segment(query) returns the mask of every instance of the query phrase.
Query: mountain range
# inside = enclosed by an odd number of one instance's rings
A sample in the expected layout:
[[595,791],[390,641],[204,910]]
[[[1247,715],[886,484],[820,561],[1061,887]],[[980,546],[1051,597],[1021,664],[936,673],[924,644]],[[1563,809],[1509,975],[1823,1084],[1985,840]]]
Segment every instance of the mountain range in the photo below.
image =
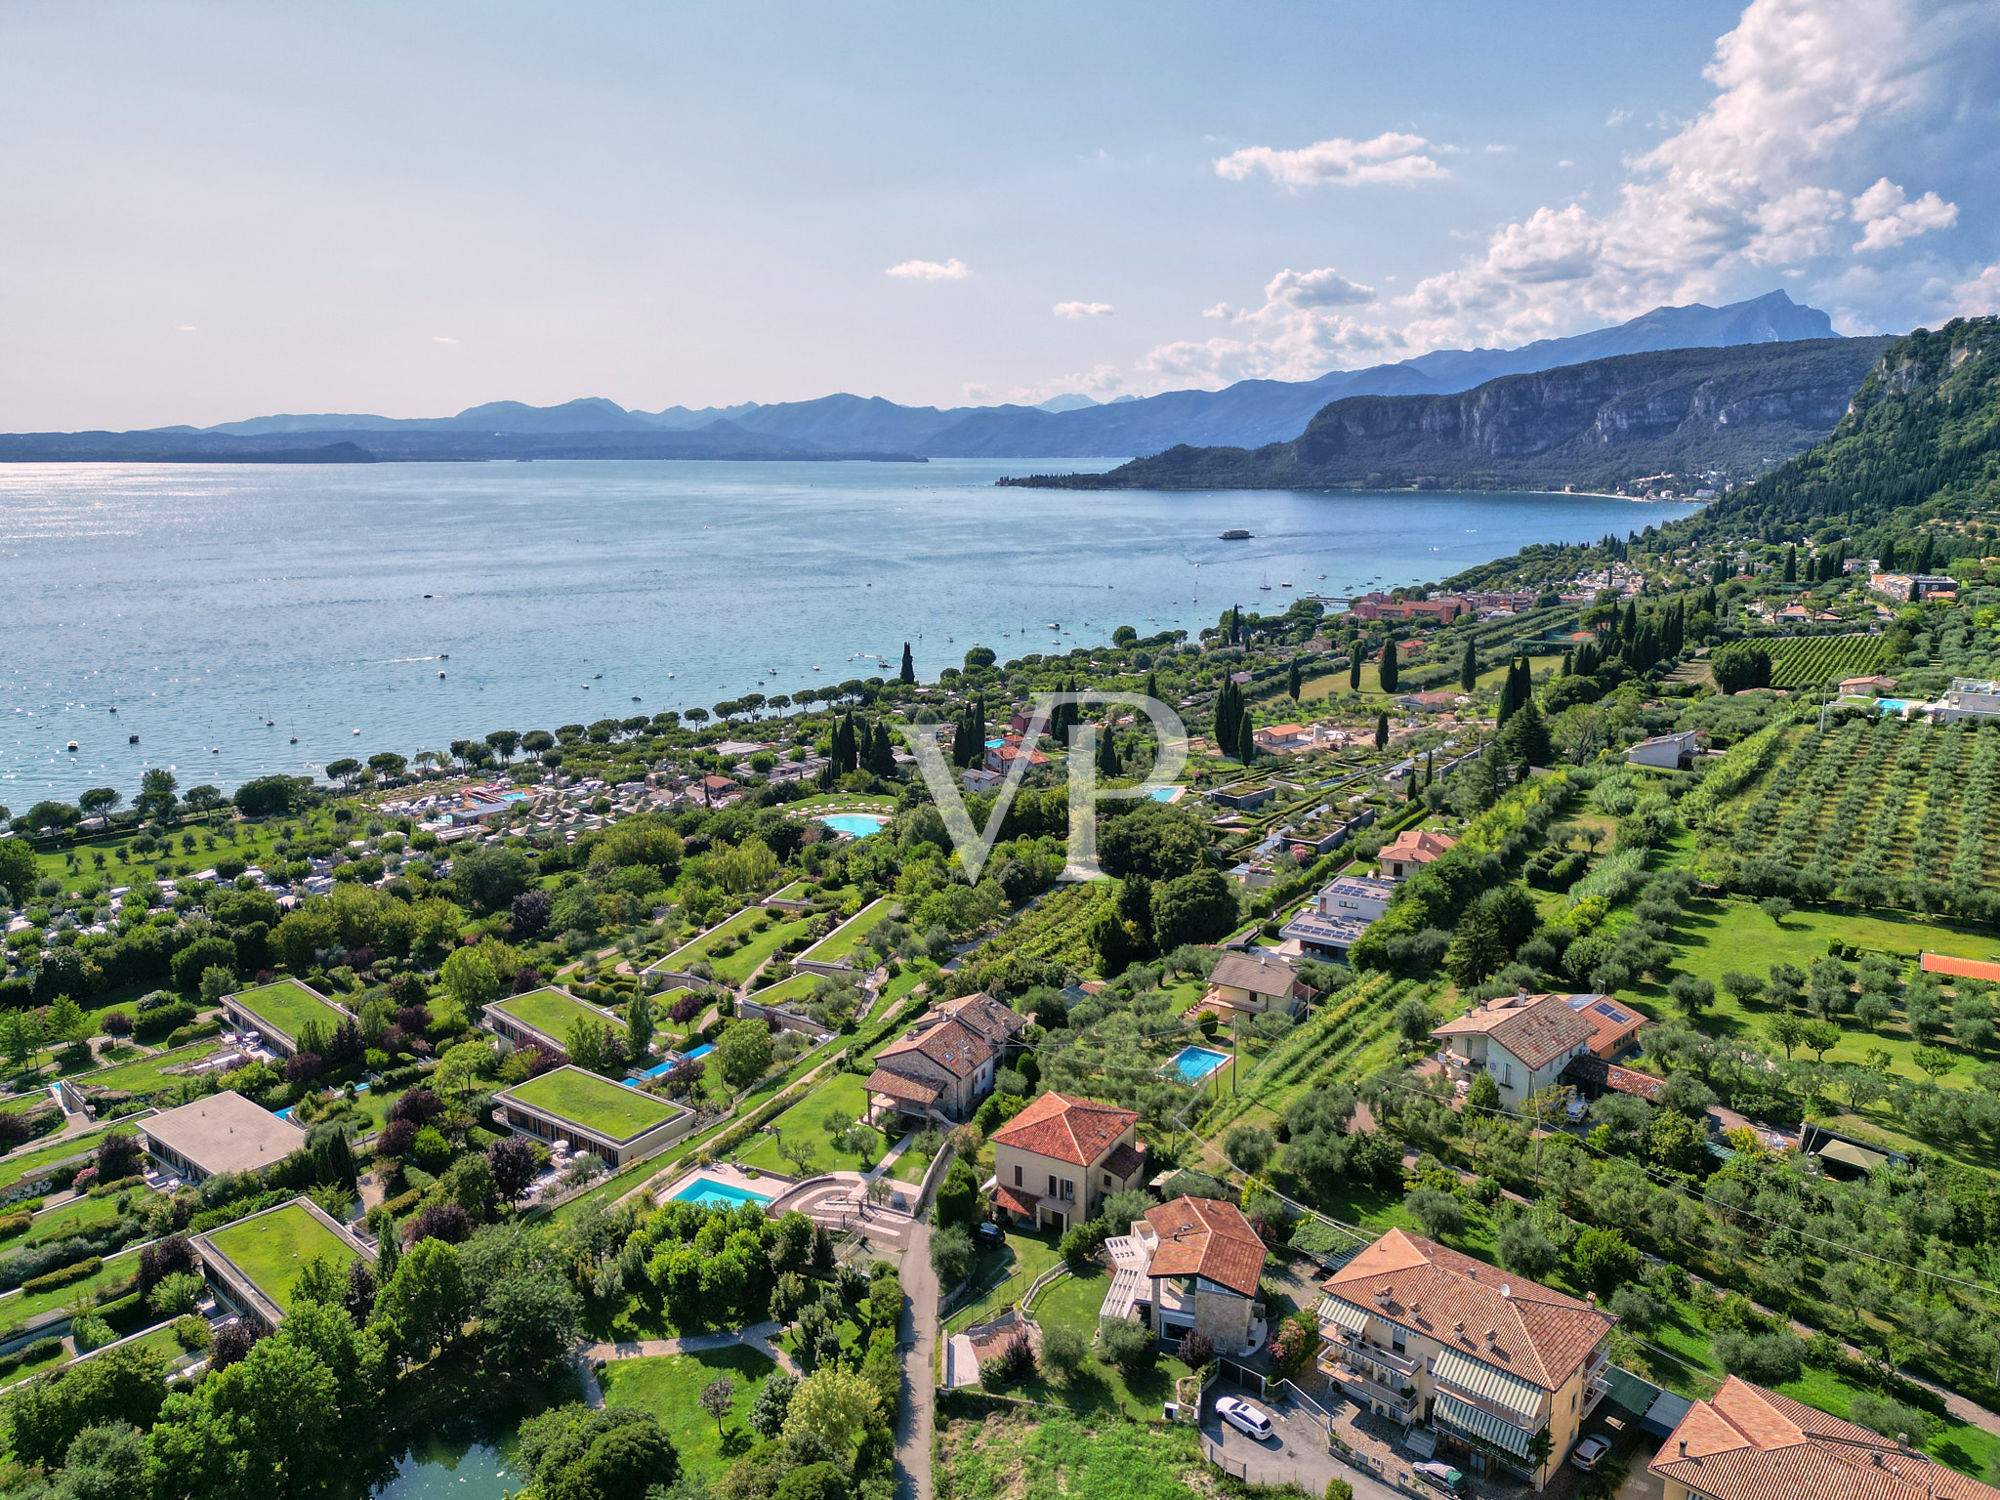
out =
[[1662,307],[1622,324],[1512,349],[1448,350],[1304,381],[1247,380],[1219,390],[1184,390],[1099,404],[1081,396],[1060,396],[1040,406],[918,407],[844,393],[801,402],[637,411],[603,398],[585,398],[546,408],[500,400],[444,417],[409,419],[366,414],[269,415],[202,428],[179,426],[131,432],[0,434],[0,460],[323,461],[513,458],[724,458],[1117,457],[1157,453],[1180,444],[1253,447],[1297,437],[1322,408],[1345,397],[1443,394],[1464,391],[1498,378],[1642,352],[1828,339],[1833,335],[1829,316],[1777,292],[1725,306]]
[[1833,431],[1891,339],[1855,338],[1628,354],[1491,380],[1468,391],[1441,395],[1351,396],[1329,403],[1296,438],[1252,448],[1179,446],[1103,473],[1034,476],[1002,483],[1072,489],[1318,489],[1423,486],[1462,489],[1621,489],[1662,474],[1748,479],[1811,447]]

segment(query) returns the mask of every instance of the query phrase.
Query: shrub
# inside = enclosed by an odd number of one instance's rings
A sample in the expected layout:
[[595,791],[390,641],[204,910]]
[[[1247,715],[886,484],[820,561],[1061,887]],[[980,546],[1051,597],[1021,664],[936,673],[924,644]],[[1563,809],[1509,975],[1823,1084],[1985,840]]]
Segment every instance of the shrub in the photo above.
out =
[[995,1353],[980,1363],[981,1382],[990,1389],[1022,1381],[1033,1375],[1036,1369],[1036,1358],[1032,1344],[1026,1330],[1017,1328],[1013,1334],[1003,1341]]
[[1850,1421],[1892,1439],[1905,1434],[1913,1444],[1920,1448],[1940,1425],[1934,1417],[1920,1409],[1873,1392],[1863,1391],[1853,1395],[1850,1407]]
[[184,1350],[191,1353],[208,1349],[213,1342],[214,1332],[207,1320],[197,1315],[188,1315],[176,1319],[173,1325],[174,1336]]
[[1771,1387],[1796,1379],[1800,1372],[1805,1346],[1794,1334],[1781,1331],[1761,1335],[1733,1332],[1720,1333],[1713,1341],[1714,1352],[1725,1370],[1755,1384]]
[[1190,1369],[1198,1371],[1207,1365],[1215,1356],[1216,1351],[1213,1339],[1208,1335],[1197,1331],[1184,1338],[1178,1355]]
[[1335,1478],[1328,1481],[1324,1494],[1324,1500],[1354,1500],[1354,1492],[1351,1484],[1343,1479]]
[[201,1277],[187,1272],[176,1272],[159,1281],[151,1290],[148,1299],[155,1313],[162,1318],[177,1319],[193,1313],[205,1289],[205,1283]]
[[1050,1374],[1063,1383],[1069,1381],[1083,1365],[1088,1353],[1088,1340],[1081,1330],[1071,1325],[1043,1325],[1042,1336],[1041,1362]]
[[1109,1233],[1108,1225],[1102,1218],[1075,1225],[1060,1238],[1058,1250],[1072,1270],[1081,1270],[1087,1267],[1103,1245]]
[[27,1280],[22,1283],[22,1290],[25,1295],[33,1295],[67,1286],[95,1275],[103,1269],[102,1257],[92,1256],[65,1267]]
[[1100,1334],[1103,1356],[1128,1379],[1151,1370],[1157,1365],[1158,1349],[1151,1331],[1133,1321],[1121,1320],[1107,1323]]

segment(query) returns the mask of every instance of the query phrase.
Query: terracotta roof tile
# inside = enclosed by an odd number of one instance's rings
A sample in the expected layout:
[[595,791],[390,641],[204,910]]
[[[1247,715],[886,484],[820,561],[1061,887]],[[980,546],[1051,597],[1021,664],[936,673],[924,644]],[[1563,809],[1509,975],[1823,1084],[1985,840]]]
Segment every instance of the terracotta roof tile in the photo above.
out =
[[920,1054],[955,1079],[968,1077],[996,1056],[996,1049],[984,1036],[957,1019],[949,1019],[898,1039],[878,1052],[878,1064],[886,1066],[890,1058]]
[[1465,1015],[1432,1030],[1432,1037],[1483,1034],[1533,1071],[1544,1067],[1577,1047],[1590,1044],[1596,1034],[1561,995],[1533,997],[1507,996],[1479,1005]]
[[1145,1220],[1160,1240],[1151,1258],[1146,1275],[1154,1279],[1194,1275],[1248,1297],[1255,1297],[1265,1257],[1265,1246],[1237,1207],[1219,1200],[1182,1196],[1149,1212]]
[[[1601,1343],[1616,1319],[1597,1308],[1402,1230],[1392,1230],[1353,1258],[1323,1285],[1329,1293],[1545,1389],[1557,1391]],[[1489,1329],[1495,1334],[1490,1345],[1484,1336]]]
[[1137,1122],[1136,1112],[1050,1091],[1039,1096],[989,1138],[996,1145],[1004,1145],[1037,1155],[1089,1168],[1116,1145],[1125,1131]]
[[927,1104],[935,1101],[944,1090],[940,1084],[922,1081],[879,1067],[869,1077],[865,1085],[869,1092],[904,1101]]
[[1128,1180],[1144,1167],[1145,1154],[1131,1145],[1121,1142],[1104,1161],[1103,1170],[1122,1180]]

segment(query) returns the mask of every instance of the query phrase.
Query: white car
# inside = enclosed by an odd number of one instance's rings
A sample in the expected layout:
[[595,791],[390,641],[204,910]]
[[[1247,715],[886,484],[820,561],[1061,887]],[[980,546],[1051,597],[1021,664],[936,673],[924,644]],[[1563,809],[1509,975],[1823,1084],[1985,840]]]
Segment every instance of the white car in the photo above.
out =
[[1236,1397],[1224,1396],[1215,1401],[1215,1411],[1222,1420],[1247,1435],[1260,1441],[1270,1440],[1275,1432],[1270,1416],[1248,1401]]
[[1582,1439],[1572,1454],[1570,1460],[1571,1465],[1585,1472],[1593,1472],[1612,1447],[1608,1439],[1601,1435],[1593,1434]]

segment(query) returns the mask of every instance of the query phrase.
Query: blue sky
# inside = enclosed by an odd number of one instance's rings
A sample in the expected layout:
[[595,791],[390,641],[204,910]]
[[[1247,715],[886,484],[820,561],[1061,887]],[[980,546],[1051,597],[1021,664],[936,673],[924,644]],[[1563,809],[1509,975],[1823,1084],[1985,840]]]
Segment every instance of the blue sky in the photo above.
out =
[[1991,190],[2000,135],[2000,6],[1932,0],[1686,0],[1674,6],[1429,4],[849,5],[12,6],[0,18],[0,425],[14,430],[215,421],[280,410],[435,414],[499,397],[546,403],[594,393],[637,407],[794,399],[843,390],[939,404],[1211,386],[1248,375],[1297,378],[1441,347],[1512,343],[1610,322],[1663,302],[1725,300],[1782,286],[1859,333],[2000,308],[2000,225]]

